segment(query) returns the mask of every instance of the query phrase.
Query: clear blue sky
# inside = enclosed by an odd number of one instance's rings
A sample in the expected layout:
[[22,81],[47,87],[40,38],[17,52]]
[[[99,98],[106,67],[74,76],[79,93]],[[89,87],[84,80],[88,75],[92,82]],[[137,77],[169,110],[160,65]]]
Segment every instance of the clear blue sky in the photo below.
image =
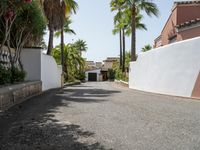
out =
[[[65,35],[65,41],[70,42],[74,41],[78,39],[82,39],[86,41],[88,45],[88,51],[82,55],[88,60],[101,61],[108,57],[119,56],[119,39],[118,35],[112,35],[113,23],[113,19],[114,13],[111,13],[109,5],[110,0],[77,0],[79,7],[77,14],[72,16],[72,22],[71,28],[76,32],[76,36],[69,35]],[[157,4],[160,11],[160,14],[158,18],[154,17],[150,18],[148,16],[144,15],[143,23],[145,23],[149,31],[137,31],[137,39],[136,43],[137,47],[137,53],[139,53],[141,49],[144,45],[149,44],[153,45],[154,40],[160,33],[162,29],[170,14],[173,4],[174,0],[153,0]],[[130,37],[126,39],[126,49],[130,51]],[[55,38],[54,41],[54,45],[59,44],[60,40]],[[46,39],[47,42],[47,36]]]

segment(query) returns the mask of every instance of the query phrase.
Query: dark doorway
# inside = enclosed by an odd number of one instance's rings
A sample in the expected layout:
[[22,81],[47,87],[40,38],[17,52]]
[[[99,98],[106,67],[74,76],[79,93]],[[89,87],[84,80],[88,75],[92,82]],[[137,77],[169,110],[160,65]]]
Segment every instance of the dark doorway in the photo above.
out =
[[88,73],[88,81],[97,81],[97,73]]
[[102,77],[103,77],[103,81],[107,81],[108,79],[107,75],[107,71],[101,71]]

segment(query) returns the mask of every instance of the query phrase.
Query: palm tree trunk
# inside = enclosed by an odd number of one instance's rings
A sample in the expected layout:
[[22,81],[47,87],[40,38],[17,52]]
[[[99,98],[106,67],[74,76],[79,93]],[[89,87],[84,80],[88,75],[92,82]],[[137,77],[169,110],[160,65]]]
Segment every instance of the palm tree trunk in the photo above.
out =
[[62,27],[61,32],[61,59],[62,71],[65,72],[64,61],[64,32]]
[[51,27],[49,30],[49,39],[48,48],[47,55],[51,55],[51,52],[53,48],[53,41],[54,31]]
[[64,60],[65,62],[64,53],[64,31],[62,26],[61,31],[61,59],[62,71],[63,77],[65,73],[65,78],[64,76],[65,80],[68,80],[68,69],[66,64],[65,66]]
[[133,4],[132,7],[132,23],[131,24],[132,28],[132,32],[131,47],[131,61],[136,61],[136,27],[135,23],[136,25],[135,21],[135,17],[136,13],[135,4]]
[[119,37],[120,35],[120,69],[122,69],[122,63],[123,65],[122,59],[123,61],[122,56],[122,31],[120,27]]
[[125,30],[124,32],[125,29],[123,27],[122,32],[123,46],[123,57],[122,70],[123,74],[125,71],[125,47],[126,49],[125,44]]

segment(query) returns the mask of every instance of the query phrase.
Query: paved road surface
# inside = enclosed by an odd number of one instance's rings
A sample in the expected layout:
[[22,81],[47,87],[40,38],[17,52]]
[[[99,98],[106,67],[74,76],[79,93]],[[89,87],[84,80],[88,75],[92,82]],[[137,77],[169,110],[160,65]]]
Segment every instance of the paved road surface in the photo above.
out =
[[5,150],[94,150],[107,150],[111,149],[116,150],[200,150],[200,101],[149,94],[132,90],[118,86],[113,83],[104,82],[102,83],[87,83],[80,85],[69,87],[62,90],[54,90],[43,94],[13,108],[4,114],[0,114],[0,149]]

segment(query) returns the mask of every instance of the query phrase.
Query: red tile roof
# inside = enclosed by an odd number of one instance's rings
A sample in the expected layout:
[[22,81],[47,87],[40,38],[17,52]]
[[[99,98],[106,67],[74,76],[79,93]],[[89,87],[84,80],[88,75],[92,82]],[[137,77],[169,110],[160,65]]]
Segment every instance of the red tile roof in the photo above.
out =
[[196,18],[196,19],[191,20],[178,25],[175,26],[179,29],[187,26],[191,26],[192,25],[200,22],[200,18]]
[[200,0],[193,0],[189,1],[176,1],[173,3],[178,5],[181,4],[200,4]]

